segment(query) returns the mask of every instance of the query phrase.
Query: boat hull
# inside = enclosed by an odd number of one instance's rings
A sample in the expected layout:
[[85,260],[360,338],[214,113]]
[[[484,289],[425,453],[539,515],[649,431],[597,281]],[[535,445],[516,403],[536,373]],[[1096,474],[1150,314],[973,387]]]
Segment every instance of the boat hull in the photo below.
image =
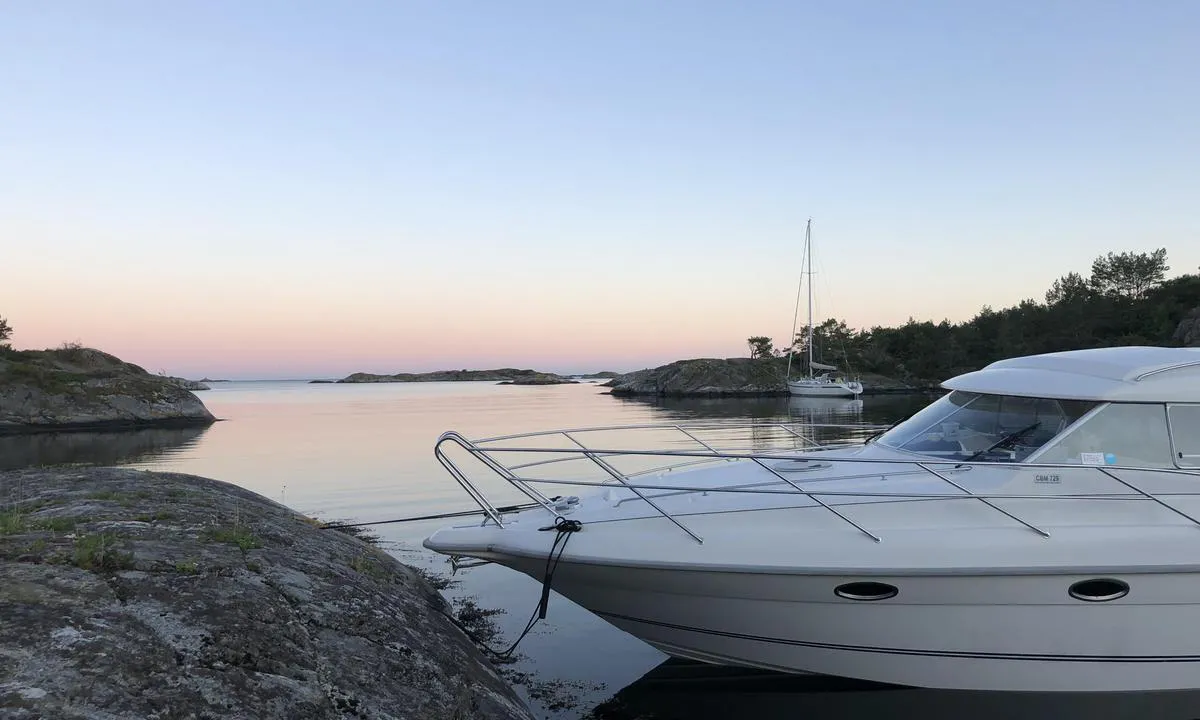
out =
[[[1200,604],[1188,600],[1200,597],[1200,573],[1162,573],[1123,577],[1136,590],[1128,597],[1110,602],[1084,604],[1066,594],[1071,583],[1092,577],[1059,574],[871,577],[764,574],[602,566],[563,562],[554,573],[554,589],[614,625],[674,657],[789,672],[807,672],[927,688],[1020,691],[1138,691],[1195,688],[1200,667]],[[896,597],[877,601],[844,600],[833,593],[840,584],[865,580],[890,583],[900,590]],[[545,560],[492,556],[500,562],[540,580]]]
[[849,383],[806,383],[802,381],[789,381],[788,385],[789,393],[794,396],[813,397],[857,397],[862,391],[862,385],[853,382]]

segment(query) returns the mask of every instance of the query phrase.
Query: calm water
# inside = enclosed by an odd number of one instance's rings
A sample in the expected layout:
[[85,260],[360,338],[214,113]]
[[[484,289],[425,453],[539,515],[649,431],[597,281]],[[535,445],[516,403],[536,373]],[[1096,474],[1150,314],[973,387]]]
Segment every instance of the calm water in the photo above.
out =
[[[594,384],[537,387],[501,386],[490,383],[432,383],[364,385],[309,384],[302,382],[220,382],[198,395],[222,421],[207,429],[0,437],[0,468],[63,463],[123,464],[139,468],[194,473],[238,484],[321,519],[378,520],[475,508],[431,453],[438,434],[452,428],[471,438],[557,428],[695,421],[710,419],[834,423],[889,423],[927,403],[924,397],[869,397],[859,401],[804,401],[796,399],[653,401],[612,398]],[[508,674],[529,678],[517,685],[540,718],[702,719],[738,716],[762,718],[862,718],[879,716],[979,717],[1200,717],[1200,695],[1186,693],[1120,696],[1010,696],[883,688],[862,683],[800,678],[671,662],[662,653],[615,629],[560,596],[553,595],[547,616],[522,643]],[[445,593],[456,605],[467,599],[504,612],[494,618],[504,635],[491,645],[506,647],[525,624],[538,599],[541,585],[522,575],[493,565],[460,570]],[[420,541],[447,520],[376,526],[385,547],[403,561],[448,576],[446,559],[421,548]]]

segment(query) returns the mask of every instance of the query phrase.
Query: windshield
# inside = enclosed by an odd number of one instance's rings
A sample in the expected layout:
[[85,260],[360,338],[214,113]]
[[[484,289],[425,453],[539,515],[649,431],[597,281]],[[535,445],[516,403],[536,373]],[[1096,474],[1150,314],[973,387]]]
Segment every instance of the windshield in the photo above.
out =
[[954,391],[939,399],[884,434],[877,440],[879,444],[905,451],[954,460],[978,459],[986,461],[1021,462],[1097,404],[1089,402],[983,394],[960,391]]

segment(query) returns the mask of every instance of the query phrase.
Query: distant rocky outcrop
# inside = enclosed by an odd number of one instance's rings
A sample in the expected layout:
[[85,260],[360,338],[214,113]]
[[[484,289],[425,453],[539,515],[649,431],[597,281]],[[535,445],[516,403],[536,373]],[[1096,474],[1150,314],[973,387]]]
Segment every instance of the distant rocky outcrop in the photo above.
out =
[[530,375],[524,375],[508,380],[504,380],[496,383],[502,385],[546,385],[569,384],[578,384],[577,380],[572,379],[549,373],[534,373]]
[[610,371],[603,371],[599,372],[587,374],[579,376],[584,379],[609,379],[619,377],[621,373]]
[[197,476],[106,468],[0,472],[0,706],[4,718],[250,718],[304,720],[357,718],[532,719],[530,711],[457,625],[446,602],[419,573],[365,542],[317,523],[246,489]]
[[181,388],[190,391],[201,391],[208,390],[211,388],[203,381],[195,381],[179,377],[163,376],[164,379],[169,381]]
[[443,382],[476,381],[506,382],[506,384],[557,384],[573,382],[568,378],[552,373],[541,372],[529,369],[502,368],[489,370],[447,370],[422,373],[400,373],[389,375],[362,373],[354,373],[336,382],[343,383],[382,383],[405,382]]
[[87,428],[93,429],[113,427],[207,425],[216,419],[192,392],[181,387],[174,379],[149,373],[139,366],[124,362],[113,356],[91,348],[69,347],[55,350],[0,350],[0,433]]
[[[756,397],[789,395],[785,380],[787,361],[779,358],[761,359],[739,358],[716,359],[704,358],[678,361],[651,369],[646,369],[621,375],[602,385],[611,388],[612,395],[638,395],[680,397],[688,396],[711,397]],[[864,384],[864,395],[915,392],[917,388],[884,376],[865,374],[859,378]]]
[[1181,321],[1178,325],[1173,335],[1172,339],[1186,347],[1200,347],[1200,306],[1191,310]]
[[754,360],[746,358],[715,359],[704,358],[678,361],[651,369],[646,369],[621,375],[604,384],[615,395],[706,396],[750,396],[781,395],[787,393],[783,374],[776,363],[769,360]]

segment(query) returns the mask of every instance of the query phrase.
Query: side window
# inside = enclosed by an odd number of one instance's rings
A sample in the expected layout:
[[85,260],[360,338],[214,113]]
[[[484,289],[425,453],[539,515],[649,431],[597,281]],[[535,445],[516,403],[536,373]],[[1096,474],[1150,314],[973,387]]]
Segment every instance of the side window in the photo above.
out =
[[1200,405],[1169,405],[1168,410],[1175,461],[1178,466],[1184,468],[1193,468],[1200,467]]
[[[1149,404],[1110,404],[1040,453],[1032,462],[1098,464],[1133,466],[1172,467],[1174,459],[1168,435],[1165,409],[1163,405]],[[1200,453],[1200,447],[1195,446],[1193,452]],[[1200,458],[1193,459],[1200,465]]]

